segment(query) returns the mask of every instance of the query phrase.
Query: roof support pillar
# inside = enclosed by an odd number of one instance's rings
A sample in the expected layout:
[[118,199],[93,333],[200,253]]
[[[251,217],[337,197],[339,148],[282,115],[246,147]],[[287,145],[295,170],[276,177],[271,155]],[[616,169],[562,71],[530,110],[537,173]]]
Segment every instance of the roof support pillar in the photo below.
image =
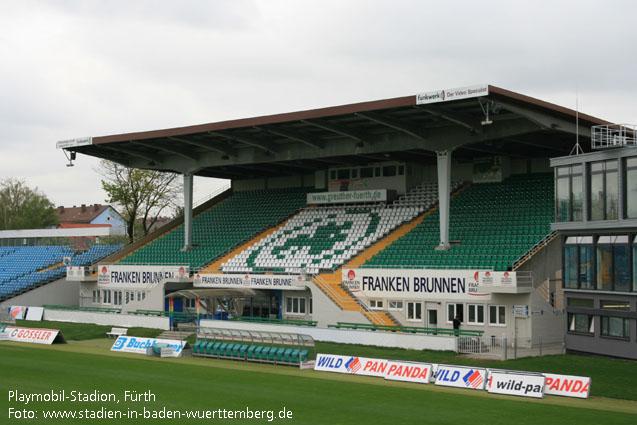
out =
[[184,246],[181,251],[187,251],[192,249],[192,221],[193,199],[193,173],[184,173],[183,177],[184,199]]
[[451,151],[436,151],[437,159],[438,190],[439,202],[440,232],[440,243],[436,250],[447,250],[450,248],[449,237],[449,214],[450,204],[451,172]]

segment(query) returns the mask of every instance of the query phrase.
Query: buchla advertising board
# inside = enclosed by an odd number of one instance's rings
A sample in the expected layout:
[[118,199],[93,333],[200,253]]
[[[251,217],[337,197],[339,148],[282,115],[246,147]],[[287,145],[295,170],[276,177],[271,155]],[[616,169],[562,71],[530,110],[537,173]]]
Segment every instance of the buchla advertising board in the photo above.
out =
[[[141,354],[146,355],[146,349],[157,344],[167,344],[169,348],[172,348],[173,352],[169,357],[179,357],[186,343],[187,342],[183,341],[139,337],[126,336],[119,336],[112,346],[111,351]],[[166,357],[163,354],[162,357]]]
[[487,302],[492,298],[489,289],[493,285],[515,286],[517,282],[515,272],[504,272],[457,270],[428,270],[376,269],[342,269],[342,283],[355,294],[373,298],[394,297],[399,296],[405,299],[420,299],[424,296],[431,300],[470,300],[474,301],[478,298]]
[[98,268],[98,284],[105,285],[109,284],[126,287],[138,287],[144,285],[150,285],[163,283],[169,281],[177,282],[189,279],[190,266],[130,266],[108,265],[100,265]]
[[304,280],[301,275],[275,275],[253,274],[213,274],[199,273],[194,276],[194,287],[205,288],[243,288],[268,289],[304,290],[306,286],[302,283]]

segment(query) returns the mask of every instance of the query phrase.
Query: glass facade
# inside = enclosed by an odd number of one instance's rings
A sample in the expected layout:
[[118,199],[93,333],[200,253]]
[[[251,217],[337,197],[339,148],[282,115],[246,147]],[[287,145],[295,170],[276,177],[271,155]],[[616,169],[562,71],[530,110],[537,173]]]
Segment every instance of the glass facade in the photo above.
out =
[[590,164],[590,198],[591,202],[590,213],[591,220],[617,220],[619,216],[619,186],[618,163],[617,159],[608,161],[596,162]]
[[626,318],[617,317],[601,316],[601,336],[606,337],[624,339],[630,339],[630,320]]
[[615,235],[609,236],[603,235],[598,237],[586,236],[570,236],[566,238],[563,249],[563,284],[565,288],[625,292],[637,292],[637,235]]
[[556,175],[556,217],[557,221],[565,222],[570,221],[579,221],[583,220],[583,174],[581,165],[574,165],[572,166],[558,167]]
[[583,289],[594,289],[595,285],[594,266],[594,254],[593,245],[589,246],[581,245],[579,248],[579,272],[580,270],[579,279],[579,287]]
[[637,158],[627,158],[625,163],[626,175],[624,182],[625,182],[626,200],[626,218],[637,218]]

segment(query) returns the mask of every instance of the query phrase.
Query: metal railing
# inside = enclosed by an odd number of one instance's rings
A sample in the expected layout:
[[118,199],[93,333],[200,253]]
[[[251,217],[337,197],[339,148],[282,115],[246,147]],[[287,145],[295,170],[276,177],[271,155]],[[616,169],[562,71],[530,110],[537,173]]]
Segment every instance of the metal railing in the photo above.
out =
[[491,336],[487,337],[459,336],[457,339],[457,353],[466,354],[477,356],[497,357],[503,360],[547,355],[564,354],[565,351],[564,336],[538,336],[534,338],[512,338]]
[[209,194],[193,203],[193,209],[203,204],[209,200],[219,195],[227,190],[231,188],[231,184],[225,184],[225,185],[221,187],[215,191]]
[[552,240],[556,238],[558,234],[556,231],[552,231],[551,233],[538,242],[525,253],[516,260],[514,261],[512,270],[513,269],[514,271],[518,268],[545,246],[549,244]]
[[625,124],[612,124],[610,125],[603,125],[593,126],[591,129],[591,139],[592,149],[599,149],[612,148],[637,145],[637,126]]

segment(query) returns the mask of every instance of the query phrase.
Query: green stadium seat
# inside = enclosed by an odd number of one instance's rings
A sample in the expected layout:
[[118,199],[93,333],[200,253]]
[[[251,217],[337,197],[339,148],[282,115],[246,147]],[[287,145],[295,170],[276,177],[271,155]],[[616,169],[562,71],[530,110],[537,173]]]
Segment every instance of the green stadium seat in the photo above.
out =
[[200,353],[200,347],[205,347],[205,346],[207,343],[207,341],[201,340],[196,340],[193,346],[193,353]]
[[260,359],[263,360],[268,360],[271,351],[274,351],[274,347],[266,346],[261,350],[260,355],[261,353]]
[[307,360],[309,353],[309,351],[305,349],[302,349],[300,353],[300,362],[303,362]]
[[222,343],[218,346],[219,347],[215,346],[215,350],[217,350],[213,353],[217,356],[221,356],[225,355],[225,353],[226,347],[230,344],[226,343]]
[[261,346],[251,345],[250,345],[247,350],[246,353],[246,357],[249,359],[253,359],[255,358],[256,350]]
[[286,362],[290,362],[292,354],[295,349],[294,349],[289,348],[284,351],[282,360]]
[[[278,361],[282,361],[283,359],[283,355],[286,349],[284,347],[280,347],[275,351],[274,355],[274,359],[272,360]],[[272,356],[272,352],[270,356],[271,358]]]
[[206,348],[206,353],[209,354],[213,355],[217,355],[218,353],[219,347],[223,344],[220,342],[209,342]]

